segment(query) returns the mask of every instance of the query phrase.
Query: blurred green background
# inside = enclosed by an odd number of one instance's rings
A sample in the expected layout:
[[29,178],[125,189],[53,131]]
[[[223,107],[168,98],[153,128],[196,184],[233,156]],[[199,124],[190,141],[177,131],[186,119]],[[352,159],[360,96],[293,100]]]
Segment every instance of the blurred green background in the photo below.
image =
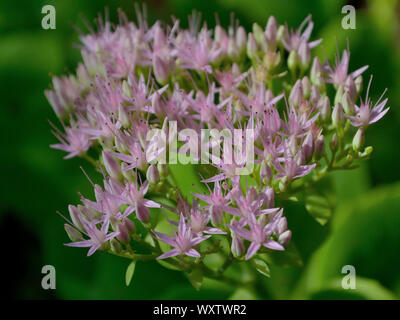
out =
[[[20,0],[0,2],[0,36],[1,158],[0,226],[2,239],[2,274],[7,285],[2,291],[8,298],[39,299],[214,299],[218,298],[301,299],[372,299],[400,297],[400,141],[399,137],[400,113],[400,6],[397,0],[354,1],[224,0],[207,1],[185,0],[155,0],[147,2],[150,23],[160,19],[170,22],[170,16],[174,15],[187,25],[187,16],[194,9],[200,11],[210,27],[215,25],[214,12],[218,13],[222,25],[228,26],[232,11],[249,32],[254,21],[264,26],[269,15],[275,15],[279,23],[287,22],[293,28],[298,26],[308,13],[312,14],[315,25],[312,39],[323,38],[323,43],[317,50],[318,55],[332,58],[336,50],[336,40],[343,50],[348,37],[351,50],[350,69],[369,64],[364,80],[373,72],[372,98],[376,99],[384,89],[388,88],[390,110],[384,119],[368,130],[366,143],[374,147],[372,158],[355,171],[335,173],[334,184],[337,194],[337,206],[333,219],[323,228],[309,216],[301,203],[285,208],[293,238],[303,259],[304,267],[271,266],[271,279],[259,277],[262,290],[229,287],[216,282],[205,282],[201,291],[195,291],[183,274],[163,268],[155,262],[138,263],[131,285],[126,288],[123,277],[129,261],[100,252],[86,259],[86,251],[62,246],[68,240],[63,228],[63,220],[55,213],[57,209],[66,213],[68,204],[79,202],[78,190],[88,196],[92,194],[91,187],[79,168],[80,164],[93,176],[97,175],[80,159],[62,160],[63,153],[49,148],[56,140],[50,132],[48,120],[58,123],[42,91],[49,86],[51,74],[59,75],[75,69],[80,57],[77,47],[78,38],[75,26],[83,28],[82,16],[91,22],[107,5],[112,21],[117,21],[117,7],[122,8],[132,20],[135,15],[133,1]],[[357,290],[340,290],[341,270],[343,265],[354,265],[357,273]],[[47,264],[56,266],[57,290],[41,290],[41,267]],[[341,25],[341,8],[346,4],[353,4],[357,10],[356,30],[342,30]],[[42,30],[41,25],[41,7],[50,3],[56,7],[56,30]]]

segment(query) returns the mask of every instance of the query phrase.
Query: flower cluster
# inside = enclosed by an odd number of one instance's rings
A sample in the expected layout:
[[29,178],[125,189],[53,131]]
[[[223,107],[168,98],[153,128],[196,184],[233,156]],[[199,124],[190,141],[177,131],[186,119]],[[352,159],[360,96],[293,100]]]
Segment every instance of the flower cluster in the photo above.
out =
[[[99,20],[99,31],[80,36],[82,59],[74,75],[53,78],[52,89],[44,92],[62,125],[63,130],[53,129],[59,143],[51,146],[66,152],[65,158],[80,157],[89,160],[104,177],[103,186],[93,184],[96,200],[81,199],[82,204],[69,207],[70,218],[65,228],[72,242],[67,246],[90,247],[88,255],[100,250],[137,260],[158,259],[189,272],[195,268],[203,267],[206,275],[218,277],[219,272],[207,268],[204,258],[211,253],[217,253],[233,261],[246,261],[258,255],[287,250],[292,234],[283,215],[285,203],[333,170],[354,168],[356,162],[369,156],[373,147],[363,147],[365,130],[385,115],[387,99],[371,102],[368,89],[364,100],[360,99],[363,83],[362,74],[368,66],[349,73],[349,50],[344,50],[341,58],[332,66],[329,61],[322,61],[311,52],[322,40],[310,40],[313,24],[309,15],[295,31],[279,24],[272,15],[264,28],[255,23],[250,33],[236,23],[226,30],[219,25],[210,30],[195,14],[190,18],[189,29],[181,29],[177,20],[170,27],[158,22],[149,27],[142,15],[138,13],[138,23],[131,22],[121,13],[119,25],[112,27],[111,22]],[[192,197],[185,198],[168,165],[147,159],[153,143],[146,138],[153,128],[164,129],[166,121],[174,121],[179,130],[190,128],[197,132],[201,143],[201,129],[233,130],[247,128],[254,131],[254,170],[247,176],[239,176],[236,169],[241,166],[235,162],[196,166],[203,186],[192,191]],[[221,148],[223,138],[213,143]]]

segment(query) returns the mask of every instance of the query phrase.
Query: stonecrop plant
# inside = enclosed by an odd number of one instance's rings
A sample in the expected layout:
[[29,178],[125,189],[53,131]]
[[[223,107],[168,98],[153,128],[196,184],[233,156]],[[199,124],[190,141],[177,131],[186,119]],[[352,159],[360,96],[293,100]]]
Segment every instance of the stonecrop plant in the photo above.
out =
[[[138,12],[138,23],[130,22],[122,12],[117,26],[99,17],[98,29],[80,37],[83,62],[79,64],[75,74],[52,78],[52,90],[46,90],[45,94],[60,121],[60,126],[53,125],[55,137],[60,141],[50,147],[66,152],[65,159],[80,157],[89,161],[103,178],[103,185],[93,184],[94,200],[81,196],[81,204],[69,206],[65,229],[71,241],[66,246],[88,248],[88,257],[99,250],[130,259],[125,278],[129,284],[136,262],[154,259],[167,268],[177,269],[187,273],[190,282],[199,290],[203,277],[217,279],[239,285],[251,280],[242,276],[242,270],[269,275],[269,265],[282,260],[296,264],[301,264],[285,214],[285,205],[290,201],[299,201],[319,223],[325,224],[331,216],[335,201],[328,183],[330,171],[355,169],[361,160],[367,159],[373,150],[371,146],[364,147],[364,136],[369,126],[383,117],[388,110],[384,92],[377,102],[369,98],[370,78],[364,97],[362,76],[368,66],[351,71],[349,67],[350,51],[346,48],[333,62],[321,61],[312,51],[322,40],[312,40],[313,23],[309,15],[297,29],[291,29],[285,24],[280,25],[273,16],[269,17],[265,28],[255,23],[250,33],[233,20],[227,31],[218,24],[210,30],[196,13],[189,18],[189,29],[182,29],[176,19],[168,26],[158,21],[149,27],[144,13]],[[181,166],[189,166],[199,178],[192,190],[182,190],[177,175]],[[226,141],[233,141],[233,154]]]

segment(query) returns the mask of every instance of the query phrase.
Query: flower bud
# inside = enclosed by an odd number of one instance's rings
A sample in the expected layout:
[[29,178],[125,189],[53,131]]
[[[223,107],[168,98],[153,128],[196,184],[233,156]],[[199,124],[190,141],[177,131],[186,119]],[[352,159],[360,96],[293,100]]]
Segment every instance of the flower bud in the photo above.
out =
[[265,190],[264,195],[265,195],[263,205],[268,208],[273,208],[275,203],[274,200],[274,189],[270,187],[269,187]]
[[123,224],[119,223],[117,225],[117,232],[119,232],[119,233],[116,237],[117,239],[123,243],[129,243],[130,239],[129,233],[127,229]]
[[356,91],[359,96],[360,95],[363,89],[363,80],[362,76],[358,76],[355,80],[354,83],[355,81]]
[[161,84],[165,84],[168,82],[170,71],[167,63],[162,59],[158,56],[156,55],[153,59],[153,70],[156,80]]
[[120,104],[118,110],[118,121],[124,126],[122,127],[128,128],[130,125],[130,120],[127,111],[123,106],[124,105]]
[[341,103],[337,103],[334,108],[332,114],[332,122],[334,126],[334,127],[338,128],[342,125],[344,120],[344,116],[342,107]]
[[342,101],[343,96],[344,92],[343,86],[340,85],[337,90],[335,95],[334,104],[336,105],[337,103],[341,103]]
[[278,51],[267,51],[263,59],[263,62],[266,68],[270,71],[272,71],[279,65],[280,61],[280,52]]
[[297,80],[291,91],[290,95],[289,96],[289,102],[294,108],[298,107],[303,99],[303,89],[302,85],[301,80]]
[[279,189],[281,192],[285,192],[286,191],[289,184],[288,178],[289,177],[285,176],[279,181]]
[[126,97],[131,98],[132,98],[131,88],[129,86],[128,82],[125,80],[123,80],[122,83],[122,92]]
[[317,86],[313,85],[311,86],[310,101],[312,105],[313,103],[313,105],[318,103],[321,97],[320,92]]
[[241,52],[246,48],[247,38],[247,34],[244,28],[245,27],[240,26],[236,31],[236,45],[240,52]]
[[314,150],[314,140],[312,132],[310,131],[303,142],[302,147],[302,154],[306,163],[310,161],[312,158]]
[[303,69],[303,71],[307,70],[310,64],[311,57],[310,50],[309,46],[306,40],[302,40],[298,49],[299,64],[302,71]]
[[216,227],[222,227],[223,225],[224,220],[223,211],[222,209],[213,205],[209,208],[209,209],[211,220],[212,225]]
[[228,37],[224,28],[223,28],[219,25],[218,24],[215,28],[215,33],[214,31],[215,36],[215,40],[218,44],[222,44]]
[[116,253],[120,253],[122,251],[122,247],[119,241],[114,238],[112,240],[111,238],[110,244],[111,250]]
[[288,230],[283,233],[279,235],[278,240],[278,241],[282,246],[286,247],[289,243],[291,239],[292,233],[290,230]]
[[348,76],[345,83],[344,92],[348,92],[349,93],[352,100],[355,100],[357,97],[357,91],[355,83],[352,77],[353,76]]
[[117,180],[120,178],[121,174],[121,169],[120,165],[117,160],[114,159],[109,152],[105,151],[103,151],[102,154],[103,163],[106,170],[109,175],[113,178]]
[[130,234],[134,234],[136,230],[136,227],[134,223],[131,219],[127,218],[124,218],[123,223],[129,233]]
[[334,133],[330,141],[330,148],[333,153],[335,153],[337,151],[338,147],[338,138],[336,133]]
[[136,215],[139,220],[143,223],[146,224],[149,222],[150,222],[150,211],[140,200],[136,205]]
[[83,240],[82,234],[77,230],[75,228],[68,224],[64,224],[64,228],[70,240],[74,242]]
[[321,158],[324,154],[325,148],[324,150],[325,140],[323,135],[320,135],[317,139],[315,143],[315,148],[314,153],[315,157],[317,160]]
[[231,247],[231,251],[234,256],[235,257],[239,257],[243,255],[245,251],[245,247],[241,238],[235,234],[233,234]]
[[69,205],[68,208],[71,220],[74,226],[78,228],[79,230],[83,231],[84,229],[80,219],[81,214],[77,207],[72,205]]
[[269,165],[264,161],[261,163],[260,172],[260,176],[262,180],[263,184],[268,185],[270,184],[273,174],[273,172]]
[[250,32],[248,37],[247,44],[247,54],[250,59],[256,59],[258,52],[258,46],[255,38],[253,34],[251,33]]
[[328,96],[324,96],[319,100],[318,104],[318,108],[320,113],[320,118],[322,122],[328,122],[330,118],[331,114],[331,110],[329,98]]
[[278,222],[275,230],[276,234],[280,235],[281,234],[287,230],[287,221],[286,217],[281,217],[283,218],[280,218],[279,222]]
[[310,77],[311,83],[315,85],[321,90],[325,85],[322,79],[323,71],[322,65],[317,57],[314,57],[310,73]]
[[277,30],[276,37],[277,43],[279,43],[279,45],[283,45],[283,41],[287,39],[288,38],[288,34],[287,29],[284,25],[280,25]]
[[276,40],[277,26],[277,22],[274,16],[270,16],[268,20],[266,28],[265,35],[269,50],[275,50],[276,46]]
[[304,96],[307,100],[310,96],[311,92],[311,84],[309,79],[306,75],[304,78],[303,76],[301,83],[302,83],[303,93]]
[[152,166],[151,164],[147,170],[146,177],[150,184],[150,185],[154,185],[158,183],[160,178],[159,173],[157,168],[153,163]]
[[364,133],[364,129],[363,128],[359,128],[356,133],[354,137],[352,142],[353,150],[356,151],[356,152],[360,150],[364,143],[365,139]]
[[298,59],[299,61],[298,55],[296,51],[292,51],[289,53],[288,60],[288,67],[291,72],[295,72],[296,69],[299,63]]
[[342,103],[344,111],[347,115],[354,115],[355,111],[354,103],[349,92],[345,92],[342,98]]
[[258,44],[262,44],[261,43],[263,40],[264,36],[264,32],[263,30],[257,23],[253,23],[252,29],[254,36],[254,37]]
[[227,53],[228,55],[231,59],[235,59],[239,55],[239,51],[236,45],[235,39],[231,38],[229,38],[228,43]]

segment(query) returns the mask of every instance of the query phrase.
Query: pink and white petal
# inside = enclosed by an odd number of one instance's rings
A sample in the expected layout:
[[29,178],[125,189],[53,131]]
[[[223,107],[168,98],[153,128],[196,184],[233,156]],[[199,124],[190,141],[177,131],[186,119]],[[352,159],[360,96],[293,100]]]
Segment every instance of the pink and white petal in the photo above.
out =
[[211,237],[211,235],[205,235],[207,236],[203,236],[192,239],[190,243],[191,246],[194,246],[207,239]]
[[196,250],[192,248],[190,249],[184,253],[186,255],[192,257],[199,258],[201,257],[200,253]]
[[227,177],[225,173],[220,173],[222,174],[217,174],[217,175],[208,179],[201,180],[201,182],[205,183],[221,181],[221,180],[225,180]]
[[179,255],[179,251],[175,249],[173,249],[168,251],[156,258],[158,260],[164,259],[172,257]]
[[91,256],[93,253],[99,249],[100,249],[101,245],[96,245],[92,246],[89,250],[87,254],[87,256]]
[[360,75],[366,70],[367,70],[369,66],[367,65],[365,66],[364,66],[351,73],[351,75],[353,78],[354,79],[358,77]]
[[65,246],[74,247],[90,247],[92,244],[90,240],[85,240],[81,241],[75,242],[64,244]]
[[217,228],[207,227],[209,228],[206,228],[204,232],[210,234],[226,234],[226,232],[221,230]]
[[172,246],[175,246],[175,239],[172,237],[168,235],[155,231],[153,231],[154,234],[158,236],[159,239],[163,242],[168,244]]
[[145,206],[151,208],[159,208],[162,206],[154,201],[147,199],[143,199],[142,201]]
[[268,240],[262,244],[266,247],[273,250],[277,250],[282,251],[286,249],[282,246],[282,245],[277,242],[273,240]]
[[249,247],[247,252],[246,255],[245,259],[248,260],[254,256],[260,248],[261,246],[260,244],[252,242]]
[[382,118],[389,110],[389,108],[386,109],[378,114],[377,114],[372,117],[371,118],[369,122],[371,124],[376,122]]

